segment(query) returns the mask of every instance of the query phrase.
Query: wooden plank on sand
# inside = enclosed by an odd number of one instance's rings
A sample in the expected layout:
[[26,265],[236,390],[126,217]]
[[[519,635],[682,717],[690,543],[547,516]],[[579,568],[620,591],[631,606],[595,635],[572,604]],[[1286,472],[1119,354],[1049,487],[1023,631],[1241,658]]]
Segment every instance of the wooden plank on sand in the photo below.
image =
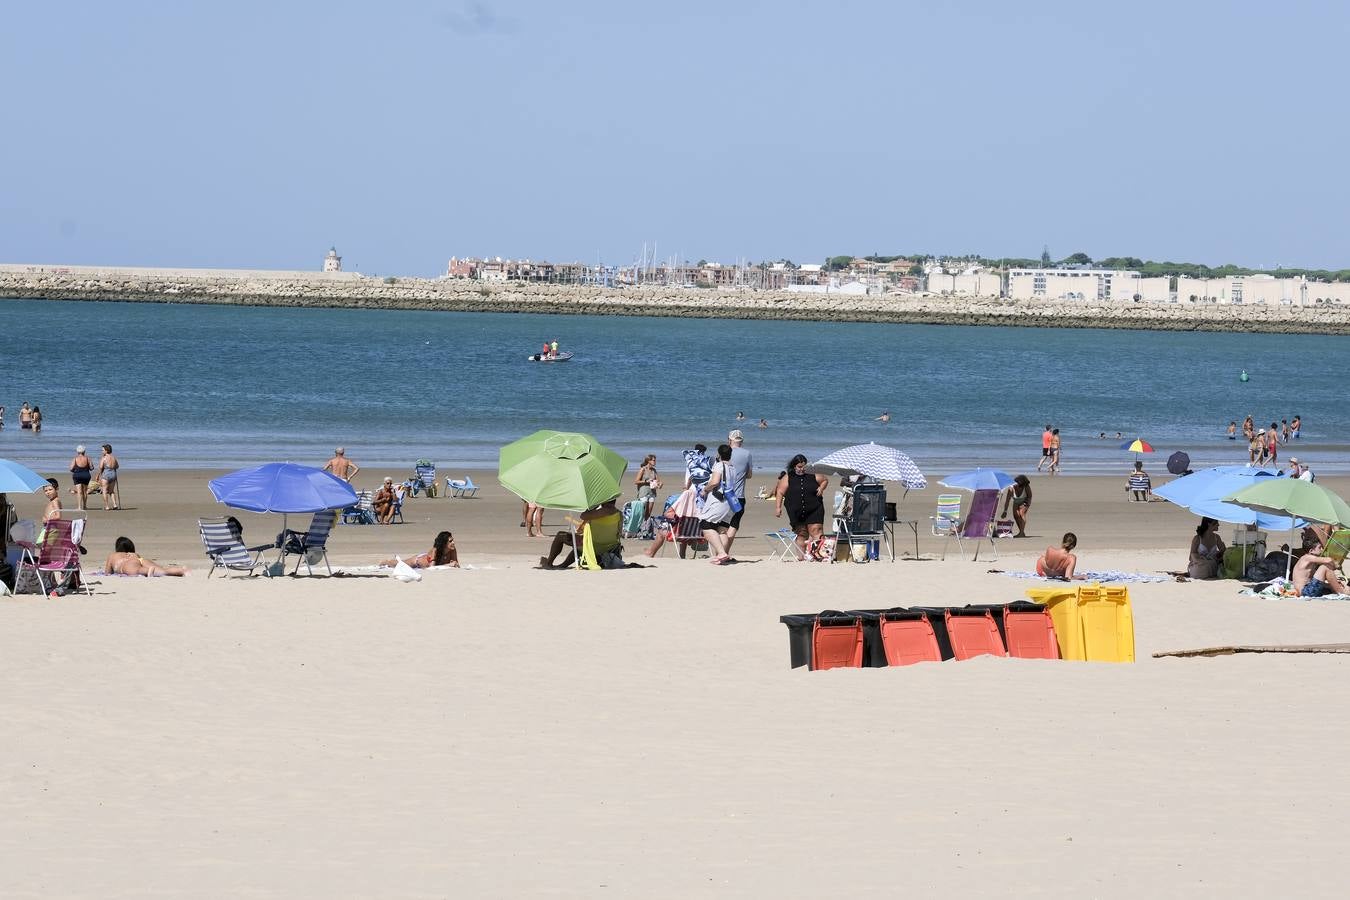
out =
[[1159,652],[1153,654],[1153,658],[1170,657],[1210,657],[1243,653],[1350,653],[1350,643],[1331,643],[1327,644],[1264,645],[1239,645]]

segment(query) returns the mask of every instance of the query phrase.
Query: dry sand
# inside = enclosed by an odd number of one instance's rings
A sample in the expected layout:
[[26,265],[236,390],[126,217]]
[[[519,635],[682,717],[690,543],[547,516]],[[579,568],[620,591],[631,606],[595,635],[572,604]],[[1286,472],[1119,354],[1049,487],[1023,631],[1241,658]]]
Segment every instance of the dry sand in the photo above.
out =
[[[0,651],[9,679],[0,701],[0,896],[444,897],[534,895],[639,897],[900,895],[1341,895],[1341,840],[1350,822],[1350,781],[1339,767],[1350,730],[1338,708],[1350,666],[1347,656],[1263,656],[1151,660],[1154,650],[1230,644],[1350,641],[1350,604],[1239,597],[1236,582],[1132,585],[1139,663],[1120,665],[990,659],[899,668],[820,672],[790,669],[782,614],[827,608],[1013,601],[1030,585],[986,570],[1024,568],[1066,528],[1080,534],[1083,566],[1150,572],[1181,567],[1195,519],[1168,504],[1125,504],[1121,479],[1036,478],[1030,542],[1000,542],[1000,562],[959,560],[828,566],[758,560],[772,505],[753,503],[738,566],[719,568],[666,555],[651,570],[609,573],[545,572],[530,568],[538,550],[519,527],[519,505],[478,472],[482,500],[410,500],[406,526],[338,528],[332,540],[334,562],[352,565],[425,549],[436,529],[451,527],[472,570],[432,572],[418,585],[380,577],[289,579],[101,579],[94,597],[0,599]],[[221,511],[205,494],[206,473],[126,473],[128,511],[90,514],[89,559],[101,558],[120,533],[161,561],[201,562],[195,517]],[[908,497],[901,511],[927,517],[935,490]],[[268,535],[276,523],[246,517],[250,536]]]

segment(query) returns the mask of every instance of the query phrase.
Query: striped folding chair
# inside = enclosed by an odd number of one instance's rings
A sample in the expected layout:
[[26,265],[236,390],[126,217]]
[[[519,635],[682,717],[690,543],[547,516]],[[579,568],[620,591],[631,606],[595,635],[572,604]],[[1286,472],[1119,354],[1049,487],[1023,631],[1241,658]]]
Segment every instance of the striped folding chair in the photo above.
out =
[[326,542],[336,519],[336,513],[333,509],[314,513],[307,533],[288,531],[283,533],[281,544],[283,571],[286,556],[295,556],[299,558],[292,574],[298,574],[299,567],[303,564],[307,569],[307,574],[313,575],[311,563],[321,559],[331,576],[332,572],[326,554]]
[[938,496],[935,516],[930,516],[932,535],[945,538],[953,534],[960,520],[961,495],[957,494],[944,494]]
[[251,576],[256,568],[262,566],[264,575],[269,575],[262,561],[262,552],[273,549],[274,545],[247,547],[239,540],[224,518],[210,518],[197,520],[205,551],[212,564],[207,575],[208,579],[218,567],[226,572],[243,572]]

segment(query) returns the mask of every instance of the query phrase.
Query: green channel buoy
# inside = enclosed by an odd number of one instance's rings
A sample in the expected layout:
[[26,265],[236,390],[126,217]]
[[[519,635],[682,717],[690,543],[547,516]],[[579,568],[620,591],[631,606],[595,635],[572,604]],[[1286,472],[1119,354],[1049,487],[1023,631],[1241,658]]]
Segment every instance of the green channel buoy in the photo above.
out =
[[1249,375],[1244,368],[1241,372],[1239,380],[1244,383],[1249,381]]

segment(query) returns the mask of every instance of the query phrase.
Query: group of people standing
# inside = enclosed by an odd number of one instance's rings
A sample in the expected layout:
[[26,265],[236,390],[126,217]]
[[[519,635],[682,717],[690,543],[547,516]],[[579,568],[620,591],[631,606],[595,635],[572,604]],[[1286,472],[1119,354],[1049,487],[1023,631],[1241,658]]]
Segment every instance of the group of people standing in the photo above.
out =
[[[1268,428],[1256,428],[1253,417],[1250,413],[1244,419],[1241,430],[1244,438],[1248,442],[1249,463],[1256,465],[1275,465],[1278,461],[1278,450],[1280,445],[1299,439],[1302,425],[1301,416],[1296,414],[1292,419],[1284,419],[1277,423],[1273,421]],[[1234,419],[1227,425],[1227,435],[1229,440],[1236,440],[1237,423]]]
[[[41,408],[24,400],[19,412],[20,429],[40,433],[42,429],[43,417]],[[4,428],[4,415],[6,407],[0,404],[0,428]]]

